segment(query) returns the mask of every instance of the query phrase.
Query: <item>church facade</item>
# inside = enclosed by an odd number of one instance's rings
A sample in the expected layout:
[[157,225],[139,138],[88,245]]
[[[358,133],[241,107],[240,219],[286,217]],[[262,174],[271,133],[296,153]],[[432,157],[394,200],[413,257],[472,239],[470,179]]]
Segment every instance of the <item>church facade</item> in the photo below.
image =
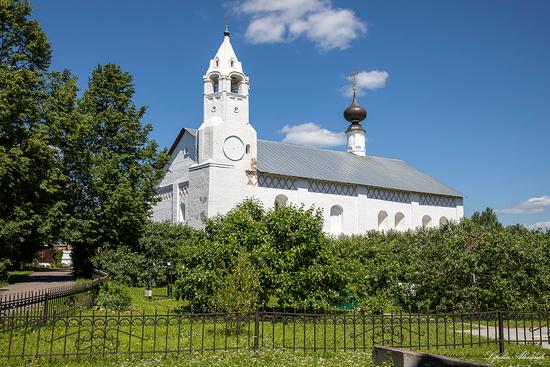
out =
[[152,220],[184,223],[194,227],[201,227],[205,218],[228,212],[237,204],[247,198],[258,198],[266,208],[273,207],[275,203],[314,206],[323,210],[325,232],[335,234],[357,234],[372,230],[405,230],[420,227],[433,227],[463,218],[463,195],[455,190],[399,160],[367,155],[365,131],[360,122],[366,118],[366,111],[356,103],[355,93],[351,105],[344,111],[344,117],[350,124],[346,131],[347,152],[330,150],[257,139],[256,131],[249,121],[249,78],[244,74],[241,62],[237,58],[230,41],[230,35],[226,27],[223,41],[203,78],[204,92],[204,119],[199,128],[182,128],[169,151],[171,158],[166,175],[158,187],[159,202],[153,208]]

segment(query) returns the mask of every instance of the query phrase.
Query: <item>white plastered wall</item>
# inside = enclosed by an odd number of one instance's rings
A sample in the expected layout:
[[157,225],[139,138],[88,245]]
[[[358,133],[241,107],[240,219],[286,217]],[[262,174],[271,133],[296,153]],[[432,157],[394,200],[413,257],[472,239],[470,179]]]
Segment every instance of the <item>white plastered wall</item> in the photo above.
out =
[[[168,164],[168,168],[164,178],[159,185],[159,190],[162,200],[153,206],[152,220],[159,221],[169,221],[174,222],[178,221],[178,211],[180,207],[179,184],[189,181],[189,167],[194,164],[195,154],[195,139],[189,133],[185,132],[172,153],[172,159]],[[165,194],[167,191],[171,191],[170,195]]]
[[[427,206],[418,204],[419,195],[411,192],[411,203],[406,203],[368,198],[366,187],[358,187],[356,196],[337,195],[313,192],[308,192],[308,183],[304,180],[297,180],[297,190],[288,190],[266,187],[255,187],[254,196],[262,202],[265,208],[273,208],[276,196],[283,193],[288,199],[288,203],[299,205],[303,204],[307,207],[314,206],[323,210],[324,224],[323,230],[328,233],[332,232],[330,226],[330,210],[335,204],[343,208],[341,234],[360,234],[379,229],[379,213],[384,210],[388,216],[388,225],[384,229],[395,229],[400,230],[415,229],[422,226],[422,216],[429,215],[432,219],[431,226],[436,228],[442,215],[450,221],[459,221],[463,216],[462,199],[457,199],[457,207],[449,207]],[[401,225],[395,228],[395,219],[398,212],[403,215]]]

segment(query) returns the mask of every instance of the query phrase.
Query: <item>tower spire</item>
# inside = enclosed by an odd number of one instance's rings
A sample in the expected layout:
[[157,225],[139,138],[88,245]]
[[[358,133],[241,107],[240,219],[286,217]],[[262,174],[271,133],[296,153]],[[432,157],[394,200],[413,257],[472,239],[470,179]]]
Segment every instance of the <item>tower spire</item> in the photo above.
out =
[[230,17],[226,16],[225,19],[225,25],[224,36],[228,36],[229,37],[230,35],[228,23],[228,18]]

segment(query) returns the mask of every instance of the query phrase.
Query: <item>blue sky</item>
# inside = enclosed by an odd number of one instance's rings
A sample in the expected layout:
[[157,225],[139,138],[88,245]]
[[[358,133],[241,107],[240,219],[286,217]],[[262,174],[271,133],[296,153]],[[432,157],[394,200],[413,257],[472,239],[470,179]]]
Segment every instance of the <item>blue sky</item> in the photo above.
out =
[[181,1],[101,0],[30,0],[35,16],[48,35],[53,47],[53,69],[68,68],[78,76],[80,86],[84,88],[92,69],[98,64],[116,63],[134,76],[137,103],[149,106],[146,118],[154,127],[153,136],[162,147],[170,145],[182,126],[199,127],[202,117],[202,77],[221,42],[225,16],[229,15],[233,46],[251,82],[250,115],[260,138],[300,142],[304,135],[324,137],[336,145],[347,125],[341,114],[351,100],[346,94],[347,76],[353,70],[362,72],[359,82],[363,95],[358,99],[370,114],[364,124],[367,131],[369,154],[401,159],[464,193],[466,216],[488,206],[499,210],[499,218],[505,223],[533,224],[550,221],[550,1],[492,0],[475,1],[301,0]]

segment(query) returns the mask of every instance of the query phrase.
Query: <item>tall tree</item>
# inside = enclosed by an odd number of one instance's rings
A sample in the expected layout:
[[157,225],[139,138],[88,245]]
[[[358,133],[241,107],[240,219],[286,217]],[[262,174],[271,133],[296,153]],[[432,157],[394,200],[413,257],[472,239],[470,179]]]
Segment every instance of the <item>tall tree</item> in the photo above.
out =
[[72,203],[74,216],[82,218],[85,242],[76,243],[76,257],[81,261],[75,264],[79,272],[89,270],[91,266],[89,258],[97,247],[115,248],[121,244],[135,249],[144,225],[147,221],[155,199],[156,187],[164,172],[167,154],[159,153],[157,143],[149,138],[151,125],[142,123],[145,107],[137,107],[133,101],[135,91],[131,75],[123,71],[117,65],[107,64],[96,68],[93,72],[87,88],[78,104],[78,110],[81,128],[74,133],[76,137],[73,141],[78,149],[78,154],[73,155],[70,190],[73,194]]
[[58,112],[58,102],[55,96],[60,88],[67,80],[60,83],[50,83],[48,69],[51,56],[50,46],[46,36],[35,20],[30,19],[31,9],[27,2],[16,0],[5,0],[0,2],[0,253],[16,262],[32,258],[36,250],[42,245],[56,240],[63,222],[64,208],[62,197],[64,178],[59,162],[61,157],[56,146],[52,144],[50,137],[50,123],[55,120]]
[[494,209],[488,207],[481,212],[476,211],[472,214],[471,218],[472,222],[488,227],[495,226],[502,226],[498,219],[498,218]]

